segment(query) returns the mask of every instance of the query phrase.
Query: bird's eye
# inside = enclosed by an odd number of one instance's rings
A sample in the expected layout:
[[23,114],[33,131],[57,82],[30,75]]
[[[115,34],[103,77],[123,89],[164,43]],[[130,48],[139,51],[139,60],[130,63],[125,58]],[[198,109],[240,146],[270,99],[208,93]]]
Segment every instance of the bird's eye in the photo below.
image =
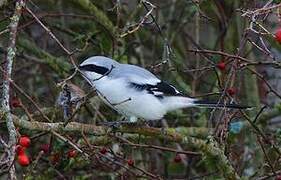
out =
[[104,75],[105,74],[109,71],[109,69],[105,67],[99,66],[92,64],[87,64],[89,65],[85,65],[79,66],[79,69],[83,71],[87,71],[94,72],[98,74]]

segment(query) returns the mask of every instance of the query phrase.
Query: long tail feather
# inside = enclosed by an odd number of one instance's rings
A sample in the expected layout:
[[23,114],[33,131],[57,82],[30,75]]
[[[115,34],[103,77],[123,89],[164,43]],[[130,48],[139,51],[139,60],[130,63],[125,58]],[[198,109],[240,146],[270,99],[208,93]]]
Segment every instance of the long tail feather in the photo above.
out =
[[197,106],[213,108],[226,108],[241,109],[249,109],[253,107],[247,106],[236,104],[226,104],[214,102],[212,102],[204,100],[195,100],[193,103]]

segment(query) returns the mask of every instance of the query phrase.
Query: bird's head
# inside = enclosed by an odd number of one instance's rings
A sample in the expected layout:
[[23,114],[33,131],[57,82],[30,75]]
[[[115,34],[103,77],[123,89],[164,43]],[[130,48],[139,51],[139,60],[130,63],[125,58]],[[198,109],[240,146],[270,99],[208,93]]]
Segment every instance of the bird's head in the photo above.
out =
[[93,81],[98,79],[102,77],[103,76],[105,76],[110,73],[113,68],[119,65],[119,63],[112,59],[102,56],[94,56],[87,59],[80,64],[79,67],[80,70],[88,81]]

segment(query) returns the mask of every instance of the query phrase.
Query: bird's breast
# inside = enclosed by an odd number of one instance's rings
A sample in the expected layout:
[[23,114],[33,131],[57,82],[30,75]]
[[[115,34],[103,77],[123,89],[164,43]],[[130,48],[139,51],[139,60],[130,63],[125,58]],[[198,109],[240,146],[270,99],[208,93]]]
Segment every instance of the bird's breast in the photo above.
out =
[[120,79],[112,79],[105,76],[98,80],[94,82],[93,83],[96,88],[99,92],[98,93],[105,98],[112,104],[116,104],[129,98],[128,94],[126,89],[124,80]]
[[153,120],[160,119],[166,114],[166,110],[160,100],[151,94],[150,94],[145,91],[137,91],[133,88],[130,87],[126,80],[122,79],[111,79],[107,77],[103,77],[103,78],[93,83],[98,91],[99,94],[105,102],[122,114],[129,117],[134,116],[149,120]]

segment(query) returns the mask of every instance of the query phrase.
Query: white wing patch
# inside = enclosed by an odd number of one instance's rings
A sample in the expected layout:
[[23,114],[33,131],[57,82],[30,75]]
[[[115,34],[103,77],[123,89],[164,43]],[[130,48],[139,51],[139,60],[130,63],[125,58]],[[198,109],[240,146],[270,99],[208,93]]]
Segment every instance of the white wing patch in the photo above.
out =
[[155,96],[163,95],[163,92],[156,91],[152,91]]
[[133,88],[134,88],[138,91],[147,91],[147,93],[151,94],[159,98],[163,98],[165,96],[182,96],[182,94],[174,87],[164,82],[160,81],[154,85],[148,84],[139,84],[132,82],[128,85]]

